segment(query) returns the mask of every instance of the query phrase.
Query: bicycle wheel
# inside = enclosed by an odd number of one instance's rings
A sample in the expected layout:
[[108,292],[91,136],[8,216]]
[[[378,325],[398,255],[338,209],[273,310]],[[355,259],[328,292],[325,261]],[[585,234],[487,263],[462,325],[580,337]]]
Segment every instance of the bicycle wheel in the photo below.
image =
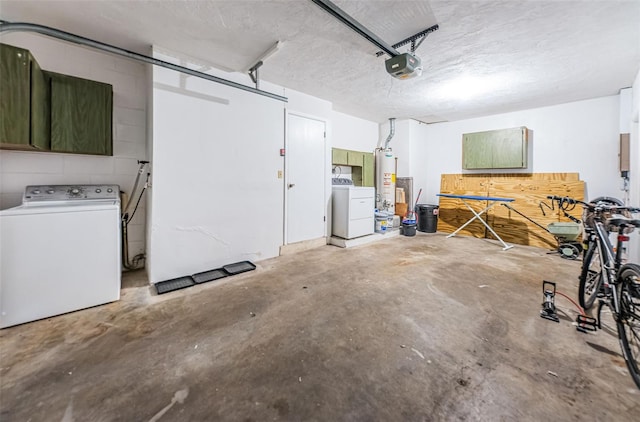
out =
[[599,290],[602,283],[602,270],[600,253],[596,242],[591,241],[589,245],[583,261],[581,273],[579,279],[579,304],[586,310],[591,308],[596,298],[598,290]]
[[622,351],[630,373],[636,385],[640,388],[640,266],[633,264],[626,264],[620,269],[619,278],[620,284],[617,286],[619,290],[620,310],[617,320],[617,327]]

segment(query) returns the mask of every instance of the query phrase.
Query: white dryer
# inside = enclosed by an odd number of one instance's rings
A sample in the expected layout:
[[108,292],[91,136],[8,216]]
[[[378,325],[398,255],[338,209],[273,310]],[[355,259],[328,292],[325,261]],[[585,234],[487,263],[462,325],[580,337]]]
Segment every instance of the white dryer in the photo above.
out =
[[[374,216],[375,208],[375,189],[372,187],[366,187],[354,186],[351,184],[336,184],[336,179],[334,179],[332,189],[332,235],[346,239],[350,239],[371,234],[374,232],[375,224]],[[349,180],[347,179],[337,179],[340,180]]]
[[0,328],[7,327],[118,300],[120,295],[121,273],[121,245],[119,189],[118,185],[57,185],[53,186],[28,186],[25,190],[22,206],[0,211]]

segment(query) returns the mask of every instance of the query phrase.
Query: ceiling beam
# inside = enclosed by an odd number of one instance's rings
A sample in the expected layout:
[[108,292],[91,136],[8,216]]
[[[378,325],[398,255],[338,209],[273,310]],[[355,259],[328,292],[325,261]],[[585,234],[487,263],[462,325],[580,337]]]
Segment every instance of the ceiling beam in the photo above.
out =
[[393,57],[400,55],[400,53],[390,45],[385,42],[379,37],[361,24],[355,19],[329,0],[310,0],[314,3],[360,35],[390,56]]
[[95,49],[145,63],[162,67],[193,76],[270,98],[284,102],[288,102],[287,98],[270,92],[264,91],[225,79],[191,69],[158,59],[127,50],[108,44],[46,26],[35,24],[19,22],[14,23],[2,20],[0,20],[0,33],[19,32],[32,32]]

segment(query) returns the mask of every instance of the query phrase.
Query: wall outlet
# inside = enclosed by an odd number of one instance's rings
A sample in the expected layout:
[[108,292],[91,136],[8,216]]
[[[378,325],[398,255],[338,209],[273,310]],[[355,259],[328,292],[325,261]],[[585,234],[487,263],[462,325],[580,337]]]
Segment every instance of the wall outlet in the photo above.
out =
[[282,170],[278,170],[278,179],[282,179],[283,177],[283,172]]

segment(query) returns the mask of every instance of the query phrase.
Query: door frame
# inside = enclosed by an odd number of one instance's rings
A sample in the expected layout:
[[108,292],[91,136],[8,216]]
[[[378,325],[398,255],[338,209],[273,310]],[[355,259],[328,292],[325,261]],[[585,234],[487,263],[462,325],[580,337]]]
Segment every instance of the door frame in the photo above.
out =
[[285,139],[284,146],[285,150],[284,165],[284,172],[283,195],[284,199],[283,204],[283,245],[288,245],[288,217],[289,219],[288,206],[289,200],[287,187],[289,183],[289,174],[288,170],[290,167],[289,161],[290,157],[287,151],[290,145],[289,132],[289,116],[291,115],[307,119],[318,121],[324,124],[324,134],[323,179],[324,192],[323,201],[325,205],[324,233],[323,237],[327,238],[327,225],[330,221],[330,217],[327,202],[327,180],[328,168],[327,164],[328,148],[328,128],[329,120],[319,116],[287,109],[285,107]]

